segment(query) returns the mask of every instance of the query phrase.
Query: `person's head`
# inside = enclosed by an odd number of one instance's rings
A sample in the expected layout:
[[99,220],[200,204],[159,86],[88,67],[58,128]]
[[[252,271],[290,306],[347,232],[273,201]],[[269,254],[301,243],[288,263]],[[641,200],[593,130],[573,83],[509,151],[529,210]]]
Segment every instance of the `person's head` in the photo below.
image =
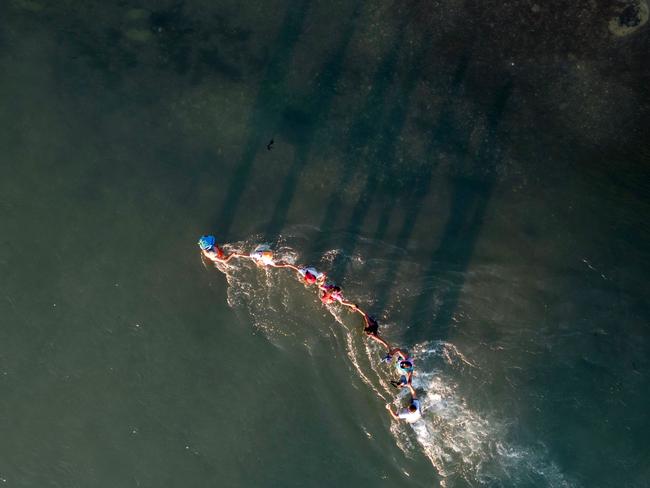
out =
[[198,244],[201,249],[205,251],[207,251],[211,250],[214,246],[216,242],[216,240],[214,236],[210,235],[204,235],[199,239]]
[[413,366],[411,362],[407,360],[404,360],[400,362],[400,367],[405,370],[413,369],[412,368]]
[[417,411],[417,406],[413,403],[411,403],[408,408],[409,412],[413,413]]

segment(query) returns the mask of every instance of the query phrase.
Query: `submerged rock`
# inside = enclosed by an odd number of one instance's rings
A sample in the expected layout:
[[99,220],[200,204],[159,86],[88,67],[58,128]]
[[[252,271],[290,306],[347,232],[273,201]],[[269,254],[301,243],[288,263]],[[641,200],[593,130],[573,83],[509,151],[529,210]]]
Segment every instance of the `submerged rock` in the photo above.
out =
[[34,0],[13,0],[13,5],[14,7],[26,10],[33,12],[38,12],[43,11],[44,7],[42,3]]
[[148,19],[150,12],[147,10],[140,8],[129,9],[125,15],[125,18],[130,21],[135,21],[144,19]]
[[617,16],[610,19],[608,26],[611,33],[620,37],[630,35],[647,23],[649,15],[649,10],[647,0],[630,0],[623,6]]
[[124,33],[125,37],[132,41],[141,42],[147,42],[152,38],[152,34],[150,30],[144,29],[129,29]]

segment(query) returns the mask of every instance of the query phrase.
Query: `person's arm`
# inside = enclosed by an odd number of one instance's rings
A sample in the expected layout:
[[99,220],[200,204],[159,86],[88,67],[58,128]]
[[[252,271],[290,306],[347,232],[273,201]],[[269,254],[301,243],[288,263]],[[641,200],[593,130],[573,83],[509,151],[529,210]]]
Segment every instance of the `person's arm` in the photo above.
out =
[[208,259],[214,262],[221,262],[223,258],[220,258],[218,253],[214,251],[210,251],[202,250],[203,255]]
[[210,254],[204,250],[204,255],[213,261],[218,262],[226,263],[234,258],[243,259],[253,259],[247,254],[242,254],[238,252],[233,252],[226,256],[224,254],[222,249],[221,255],[217,252],[213,252]]
[[345,300],[344,300],[340,302],[342,303],[341,304],[348,307],[349,308],[354,312],[358,313],[363,317],[367,324],[367,315],[364,311],[360,309],[358,305],[349,301]]
[[225,263],[229,262],[232,258],[248,258],[249,256],[234,252],[232,253],[226,257],[219,260],[221,262]]
[[251,254],[232,253],[235,254],[235,257],[242,259],[254,260],[254,258],[249,255]]
[[395,420],[399,420],[399,417],[397,413],[396,412],[395,413],[388,402],[385,406],[385,407],[393,419],[394,418]]
[[368,315],[367,314],[367,313],[362,310],[357,304],[353,304],[353,310],[358,313],[364,318],[364,322],[365,322]]
[[367,314],[361,309],[357,306],[352,310],[357,313],[358,313],[365,319],[367,316]]
[[413,400],[417,400],[417,397],[416,392],[410,381],[410,377],[409,379],[409,383],[408,381],[407,386],[408,387],[411,394]]
[[297,271],[298,268],[288,263],[278,262],[280,263],[273,263],[269,266],[272,266],[278,268],[289,268],[293,269]]
[[389,354],[392,356],[396,354],[396,353],[398,354],[404,359],[408,358],[408,356],[399,348],[397,347],[389,351]]
[[352,303],[348,301],[342,296],[342,292],[340,291],[338,292],[334,292],[333,295],[334,299],[340,303],[342,305],[350,307],[349,306],[351,305],[347,305],[345,304],[350,304]]
[[370,337],[370,338],[378,342],[384,346],[387,350],[388,351],[390,351],[390,345],[382,338],[378,335],[372,334],[368,336]]

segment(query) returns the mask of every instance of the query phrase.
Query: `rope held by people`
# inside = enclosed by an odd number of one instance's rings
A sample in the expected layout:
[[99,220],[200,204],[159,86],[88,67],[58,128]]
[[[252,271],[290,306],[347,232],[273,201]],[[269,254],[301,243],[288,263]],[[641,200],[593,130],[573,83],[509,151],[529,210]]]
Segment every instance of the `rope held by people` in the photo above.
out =
[[378,332],[379,325],[376,319],[363,310],[356,304],[345,299],[339,286],[329,281],[326,274],[318,271],[313,266],[299,266],[281,261],[275,261],[273,252],[268,245],[259,245],[249,254],[233,252],[227,255],[224,251],[216,242],[216,238],[211,235],[205,235],[199,238],[198,244],[204,257],[216,263],[227,264],[232,259],[239,259],[250,260],[260,267],[288,268],[294,271],[297,275],[299,280],[307,285],[314,286],[318,291],[321,302],[326,305],[337,303],[362,316],[364,323],[364,333],[372,340],[376,342],[386,349],[387,354],[383,359],[389,363],[396,358],[396,369],[399,376],[399,380],[392,380],[391,384],[398,388],[408,388],[411,394],[411,401],[408,407],[397,412],[393,411],[389,404],[385,405],[393,419],[403,419],[409,422],[414,422],[421,417],[420,404],[412,384],[412,379],[414,371],[413,359],[400,348],[393,348]]

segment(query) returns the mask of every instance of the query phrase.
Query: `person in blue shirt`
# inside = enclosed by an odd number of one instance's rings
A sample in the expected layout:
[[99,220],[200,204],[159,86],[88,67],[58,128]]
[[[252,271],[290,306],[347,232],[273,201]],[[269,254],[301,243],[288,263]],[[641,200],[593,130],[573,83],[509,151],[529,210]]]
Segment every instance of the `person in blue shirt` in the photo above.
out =
[[413,361],[407,353],[398,348],[389,351],[389,352],[385,359],[387,362],[391,362],[394,355],[396,359],[395,367],[399,376],[399,380],[392,380],[391,384],[396,387],[401,388],[409,386],[411,384],[414,367]]

